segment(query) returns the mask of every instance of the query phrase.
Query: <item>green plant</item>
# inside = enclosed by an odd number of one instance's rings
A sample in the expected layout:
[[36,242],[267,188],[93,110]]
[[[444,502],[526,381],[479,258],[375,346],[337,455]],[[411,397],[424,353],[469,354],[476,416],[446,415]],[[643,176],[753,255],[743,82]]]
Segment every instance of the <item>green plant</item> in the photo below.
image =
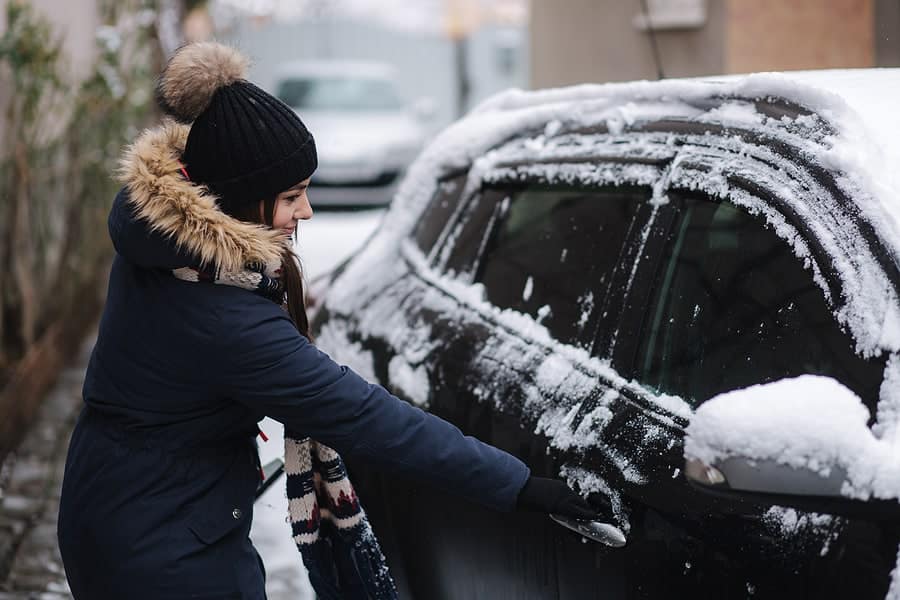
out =
[[41,186],[49,162],[41,132],[43,111],[52,109],[63,88],[59,67],[60,41],[53,35],[49,24],[38,16],[28,4],[12,1],[6,4],[7,29],[0,39],[0,65],[4,66],[11,85],[4,117],[4,146],[9,152],[0,171],[0,292],[0,369],[21,354],[36,337],[35,325],[40,302],[33,274],[39,266],[37,258],[45,253],[46,231],[40,227],[34,228],[32,214],[41,210],[34,205],[35,188]]
[[60,39],[45,17],[21,0],[7,0],[5,7],[7,27],[0,40],[0,126],[0,356],[0,463],[30,422],[41,399],[68,358],[75,352],[102,309],[104,285],[112,250],[106,231],[106,216],[118,186],[112,176],[122,149],[155,114],[150,91],[162,61],[156,28],[157,0],[100,0],[96,6],[101,24],[97,31],[96,54],[88,77],[73,82]]

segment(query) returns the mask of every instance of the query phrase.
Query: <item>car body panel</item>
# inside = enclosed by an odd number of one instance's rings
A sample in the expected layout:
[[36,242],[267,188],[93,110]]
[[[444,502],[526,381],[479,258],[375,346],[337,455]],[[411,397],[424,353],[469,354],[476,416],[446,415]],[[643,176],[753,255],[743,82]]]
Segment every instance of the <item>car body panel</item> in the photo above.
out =
[[[524,112],[486,132],[458,156],[437,151],[458,142],[452,129],[414,168],[392,210],[396,224],[345,269],[315,322],[322,346],[340,352],[400,396],[458,425],[464,431],[521,457],[538,476],[563,477],[583,493],[608,495],[629,544],[618,550],[590,543],[539,515],[495,515],[408,482],[383,481],[359,465],[361,496],[390,527],[373,520],[377,534],[390,537],[388,559],[401,566],[403,590],[422,598],[585,597],[884,597],[897,552],[898,526],[875,519],[835,517],[706,494],[684,480],[683,435],[691,413],[690,400],[657,392],[635,381],[635,356],[647,334],[644,323],[683,209],[682,195],[697,195],[734,206],[774,232],[798,261],[848,337],[877,380],[862,393],[875,421],[879,401],[878,386],[893,341],[870,331],[896,318],[900,280],[891,223],[876,219],[868,196],[852,193],[840,171],[824,168],[811,148],[832,143],[834,131],[827,119],[789,100],[764,95],[736,100],[715,92],[662,98],[679,86],[662,84],[658,93],[648,86],[590,88],[497,97],[469,117],[477,125],[480,113]],[[598,190],[632,185],[647,192],[629,224],[609,275],[609,294],[589,310],[599,315],[589,340],[561,344],[535,316],[491,305],[479,280],[482,259],[506,213],[504,192],[539,184]],[[607,116],[568,124],[558,118],[563,101]],[[421,215],[450,224],[423,229],[413,218]],[[630,117],[603,104],[604,96],[628,108]],[[741,82],[745,92],[761,81]],[[764,118],[748,122],[746,110]]]

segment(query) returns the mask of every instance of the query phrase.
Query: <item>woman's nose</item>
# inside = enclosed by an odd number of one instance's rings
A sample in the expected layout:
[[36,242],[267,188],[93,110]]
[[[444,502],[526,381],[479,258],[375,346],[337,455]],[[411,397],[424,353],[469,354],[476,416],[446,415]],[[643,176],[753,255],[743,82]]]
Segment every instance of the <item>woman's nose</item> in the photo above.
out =
[[297,206],[297,209],[294,214],[295,219],[300,220],[307,220],[313,217],[313,212],[310,204],[307,198],[304,202]]

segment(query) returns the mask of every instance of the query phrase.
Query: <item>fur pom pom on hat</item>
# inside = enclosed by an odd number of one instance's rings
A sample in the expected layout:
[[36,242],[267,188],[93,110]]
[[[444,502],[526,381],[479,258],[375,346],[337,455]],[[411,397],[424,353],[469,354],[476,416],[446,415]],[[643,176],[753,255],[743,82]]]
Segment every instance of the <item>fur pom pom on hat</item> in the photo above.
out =
[[184,46],[172,56],[159,79],[157,87],[157,100],[163,110],[180,122],[191,124],[208,106],[215,93],[221,88],[232,84],[244,78],[250,62],[235,49],[216,43],[204,42]]
[[220,207],[227,213],[244,204],[272,197],[311,176],[317,166],[316,147],[312,136],[294,110],[244,78],[250,61],[236,50],[213,41],[185,45],[175,52],[160,76],[157,86],[157,100],[163,111],[180,121],[191,125],[182,158],[191,181],[205,186],[218,197]]

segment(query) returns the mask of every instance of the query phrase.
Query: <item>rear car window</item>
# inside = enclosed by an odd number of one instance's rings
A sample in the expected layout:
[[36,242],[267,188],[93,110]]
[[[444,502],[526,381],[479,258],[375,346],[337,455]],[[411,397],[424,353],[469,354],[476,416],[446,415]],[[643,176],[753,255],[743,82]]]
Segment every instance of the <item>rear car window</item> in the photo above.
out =
[[884,365],[883,360],[866,360],[855,354],[853,338],[839,327],[822,291],[787,244],[759,219],[727,202],[716,202],[704,197],[671,195],[677,215],[659,267],[642,328],[636,378],[656,391],[677,395],[696,405],[721,392],[808,373],[832,376],[860,395],[871,408],[876,403]]
[[494,226],[474,267],[474,281],[483,284],[487,299],[496,306],[525,313],[547,327],[551,334],[561,342],[587,347],[592,339],[604,298],[609,293],[615,270],[628,232],[641,206],[651,195],[649,188],[629,187],[611,187],[599,189],[553,186],[532,186],[528,188],[487,191],[484,199],[493,196],[497,205]]
[[440,181],[434,195],[422,215],[413,233],[416,243],[423,253],[427,256],[435,245],[454,211],[458,206],[466,181],[467,173],[463,173]]

